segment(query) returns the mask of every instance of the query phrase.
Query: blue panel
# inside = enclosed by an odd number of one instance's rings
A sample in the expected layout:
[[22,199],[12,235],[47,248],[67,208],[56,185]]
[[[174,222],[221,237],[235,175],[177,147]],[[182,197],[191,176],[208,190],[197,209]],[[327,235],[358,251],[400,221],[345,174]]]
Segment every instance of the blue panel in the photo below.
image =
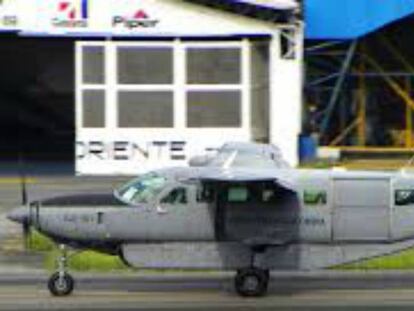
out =
[[351,39],[360,37],[374,31],[379,28],[385,25],[414,13],[414,0],[305,0],[306,39]]

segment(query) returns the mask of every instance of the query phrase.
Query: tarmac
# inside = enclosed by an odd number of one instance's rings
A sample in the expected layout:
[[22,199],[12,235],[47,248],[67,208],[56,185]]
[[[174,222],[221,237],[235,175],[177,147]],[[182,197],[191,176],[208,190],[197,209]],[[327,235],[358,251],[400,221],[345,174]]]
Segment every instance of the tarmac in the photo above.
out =
[[210,275],[164,275],[110,276],[76,275],[76,290],[71,296],[57,298],[50,295],[45,286],[46,278],[43,274],[22,276],[12,275],[0,277],[0,310],[351,310],[412,310],[414,303],[414,274],[403,275],[397,272],[386,275],[376,274],[350,274],[340,275],[321,272],[306,274],[273,274],[269,295],[259,298],[242,298],[236,295],[232,288],[232,274]]

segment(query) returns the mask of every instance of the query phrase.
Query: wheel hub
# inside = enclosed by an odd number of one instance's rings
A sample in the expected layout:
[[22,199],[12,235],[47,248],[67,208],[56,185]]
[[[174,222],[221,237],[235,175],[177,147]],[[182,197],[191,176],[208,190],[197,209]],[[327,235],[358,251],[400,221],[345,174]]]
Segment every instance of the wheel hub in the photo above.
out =
[[245,290],[249,291],[253,291],[256,290],[259,285],[259,281],[256,276],[252,276],[247,276],[245,279],[244,286]]
[[61,292],[62,292],[66,291],[68,287],[67,284],[66,279],[65,281],[64,277],[60,277],[60,278],[56,280],[55,285],[56,289]]

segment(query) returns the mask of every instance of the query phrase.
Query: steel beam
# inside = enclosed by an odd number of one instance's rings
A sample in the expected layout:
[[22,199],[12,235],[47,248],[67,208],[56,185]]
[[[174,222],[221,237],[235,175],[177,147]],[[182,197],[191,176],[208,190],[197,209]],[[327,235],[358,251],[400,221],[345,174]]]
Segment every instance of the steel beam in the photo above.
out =
[[353,59],[356,49],[359,40],[353,40],[349,47],[348,51],[341,68],[339,76],[337,80],[329,102],[327,107],[326,114],[323,119],[321,124],[320,131],[321,135],[323,136],[328,128],[329,122],[333,112],[346,76],[346,74],[349,69]]

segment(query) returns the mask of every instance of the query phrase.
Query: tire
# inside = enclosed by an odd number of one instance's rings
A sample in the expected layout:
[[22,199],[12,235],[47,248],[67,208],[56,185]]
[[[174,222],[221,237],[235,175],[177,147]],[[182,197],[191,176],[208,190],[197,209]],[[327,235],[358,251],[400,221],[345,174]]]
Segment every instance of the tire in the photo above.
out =
[[267,271],[255,268],[250,268],[244,269],[238,271],[235,277],[234,283],[235,285],[235,289],[238,294],[243,297],[259,297],[265,295],[267,292],[268,287],[269,279]]
[[53,296],[66,296],[70,295],[73,291],[74,287],[74,281],[73,277],[69,274],[68,273],[64,273],[62,277],[61,277],[59,272],[55,272],[49,279],[48,284],[48,288],[50,292]]
[[267,283],[269,283],[270,279],[270,271],[268,270],[264,270],[264,271],[266,278]]

